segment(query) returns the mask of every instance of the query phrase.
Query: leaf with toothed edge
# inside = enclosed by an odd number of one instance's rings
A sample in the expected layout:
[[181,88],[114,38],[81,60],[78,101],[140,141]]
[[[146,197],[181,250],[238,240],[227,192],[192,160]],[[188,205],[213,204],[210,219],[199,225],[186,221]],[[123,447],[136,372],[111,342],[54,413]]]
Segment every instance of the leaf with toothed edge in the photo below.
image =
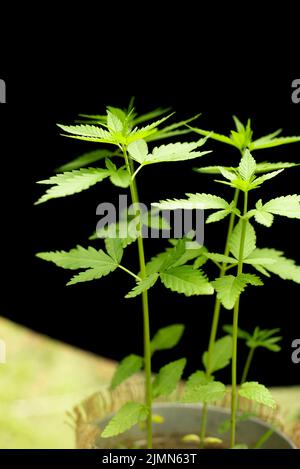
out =
[[38,181],[38,184],[43,184],[52,185],[40,199],[35,204],[39,204],[55,198],[63,197],[77,193],[87,189],[93,185],[101,181],[110,175],[109,171],[105,169],[93,168],[83,168],[81,169],[63,173],[51,177],[47,180]]

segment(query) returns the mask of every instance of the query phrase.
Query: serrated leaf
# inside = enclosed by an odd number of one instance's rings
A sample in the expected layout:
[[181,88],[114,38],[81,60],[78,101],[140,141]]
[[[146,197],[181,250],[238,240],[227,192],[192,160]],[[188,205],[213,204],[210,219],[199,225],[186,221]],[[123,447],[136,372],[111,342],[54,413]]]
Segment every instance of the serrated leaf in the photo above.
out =
[[293,137],[287,137],[271,138],[267,140],[263,141],[260,139],[256,140],[251,143],[250,149],[256,150],[260,149],[271,148],[279,146],[286,144],[299,142],[300,141],[300,137],[296,136],[291,136]]
[[260,199],[256,204],[256,209],[251,211],[254,215],[255,221],[269,228],[272,224],[274,219],[274,216],[270,213],[263,209],[262,202]]
[[263,136],[258,139],[257,139],[250,144],[250,148],[252,148],[253,143],[258,144],[268,143],[274,138],[278,136],[282,131],[282,129],[277,129],[277,130],[273,132]]
[[273,264],[277,261],[276,260],[266,257],[259,257],[258,254],[253,251],[249,257],[243,260],[244,263],[246,264],[250,264],[256,267],[258,265],[262,265]]
[[214,253],[210,253],[208,251],[205,255],[207,258],[212,260],[212,261],[229,264],[235,264],[238,262],[237,259],[234,258],[229,256],[226,256],[222,254]]
[[38,253],[36,256],[44,260],[50,261],[54,263],[58,266],[67,269],[90,269],[75,276],[74,276],[68,284],[69,285],[75,284],[75,283],[97,279],[108,274],[117,268],[118,264],[109,256],[101,250],[98,251],[92,247],[85,248],[78,246],[74,249],[73,249],[68,252],[62,251]]
[[249,348],[253,348],[262,347],[274,352],[277,352],[281,350],[281,347],[277,343],[283,338],[280,336],[273,336],[281,330],[277,328],[269,330],[268,329],[262,330],[258,327],[256,327],[252,335],[247,339],[246,344]]
[[160,201],[159,203],[152,203],[153,206],[157,207],[162,210],[191,209],[228,209],[229,205],[225,200],[220,197],[214,195],[208,194],[203,194],[197,193],[195,194],[186,194],[188,199],[173,199],[175,200],[168,199],[164,201]]
[[276,171],[270,172],[264,175],[254,179],[251,184],[251,189],[259,187],[262,183],[275,177],[284,171],[284,169],[281,169]]
[[144,405],[139,403],[133,402],[127,402],[114,416],[109,422],[101,434],[101,438],[107,438],[115,436],[124,432],[132,427],[136,424],[145,421],[149,413],[149,409]]
[[213,402],[223,399],[226,393],[226,388],[224,384],[220,382],[216,381],[211,382],[203,385],[187,386],[184,393],[183,400],[185,402],[189,402],[191,403],[196,402],[200,402],[204,403]]
[[167,219],[163,216],[160,215],[158,209],[157,211],[153,210],[151,210],[148,212],[143,214],[142,217],[142,224],[150,228],[152,228],[156,230],[170,230],[170,224]]
[[104,238],[104,239],[109,237],[112,238],[117,238],[121,240],[122,246],[124,248],[126,247],[137,239],[137,232],[133,233],[129,229],[128,221],[127,220],[121,220],[116,223],[112,223],[99,229],[91,236],[88,238],[91,240],[99,239]]
[[172,393],[175,389],[178,383],[181,378],[183,371],[186,365],[186,358],[181,359],[177,360],[168,364],[164,366],[160,369],[158,374],[155,378],[153,382],[153,397],[166,396]]
[[297,283],[300,283],[300,266],[296,265],[294,260],[283,257],[283,252],[268,248],[260,249],[257,248],[253,253],[251,257],[259,257],[263,259],[274,260],[271,264],[269,260],[268,262],[261,262],[260,266],[254,265],[255,269],[256,268],[260,267],[272,273],[277,275],[285,280],[291,280]]
[[211,214],[210,214],[206,220],[206,222],[207,224],[220,221],[221,220],[228,216],[230,213],[230,211],[228,210],[221,210]]
[[72,138],[96,142],[106,143],[113,144],[117,144],[110,132],[100,127],[93,125],[73,125],[69,126],[58,124],[58,128],[59,127],[66,132],[73,135],[66,135]]
[[285,169],[293,167],[300,165],[296,163],[282,162],[271,163],[269,162],[260,162],[262,163],[257,163],[256,168],[256,174],[263,173],[265,173],[275,171],[281,169]]
[[216,133],[216,132],[204,130],[202,129],[190,127],[192,128],[192,130],[201,135],[206,136],[215,140],[234,146],[236,146],[234,142],[228,137],[224,135]]
[[131,354],[123,359],[119,364],[115,372],[111,381],[110,388],[112,390],[114,389],[131,376],[141,370],[143,363],[143,358],[135,354]]
[[169,118],[173,114],[169,114],[169,115],[146,126],[141,128],[135,127],[126,138],[126,142],[123,142],[128,145],[134,141],[144,139],[157,132],[158,131],[157,127],[163,122]]
[[71,251],[42,252],[35,255],[44,260],[50,261],[54,263],[58,266],[67,269],[97,268],[101,269],[104,268],[110,268],[116,264],[111,257],[106,254],[101,249],[97,251],[96,249],[90,246],[87,249],[80,246],[70,250]]
[[234,115],[232,117],[236,126],[236,130],[241,133],[245,131],[245,127],[239,119]]
[[146,265],[146,270],[147,276],[148,276],[156,272],[160,272],[161,268],[162,268],[166,261],[169,257],[169,253],[167,252],[163,252],[152,258]]
[[196,385],[204,385],[209,383],[213,381],[214,380],[213,376],[207,376],[205,372],[201,370],[198,370],[190,375],[186,383],[186,387],[190,387],[189,386],[193,387]]
[[48,200],[74,194],[82,191],[101,181],[109,176],[109,171],[104,169],[92,168],[82,168],[82,169],[64,173],[53,176],[47,180],[38,181],[39,184],[49,184],[54,185],[34,204],[39,204]]
[[[116,126],[116,129],[112,129],[113,131],[118,132],[124,130],[124,125],[131,117],[127,111],[122,110],[122,109],[111,106],[107,106],[106,123],[108,127],[111,127]],[[112,122],[110,126],[110,124],[109,119],[112,117],[116,117],[121,124],[119,123]]]
[[159,254],[151,259],[146,265],[146,269],[147,275],[156,272],[162,272],[172,267],[179,266],[193,259],[201,254],[205,251],[205,247],[200,247],[196,249],[186,249],[186,239],[180,239],[176,241],[174,247],[165,249],[167,250]]
[[194,151],[205,143],[203,140],[198,142],[186,143],[177,142],[166,145],[162,145],[154,148],[151,154],[145,154],[146,147],[141,144],[137,147],[133,147],[129,145],[128,149],[130,156],[141,164],[141,165],[165,162],[169,162],[182,161],[192,159],[203,155],[209,153],[208,151],[204,152]]
[[[245,237],[243,254],[243,258],[247,258],[254,250],[256,246],[256,236],[255,231],[253,227],[249,221],[246,223]],[[241,240],[242,228],[243,221],[240,220],[232,232],[231,236],[229,240],[229,245],[231,253],[238,259],[239,258],[240,244]]]
[[263,284],[262,280],[257,276],[253,274],[249,274],[243,273],[238,275],[239,279],[243,281],[247,284],[248,284],[255,286],[262,286]]
[[105,240],[105,244],[106,250],[110,257],[118,264],[119,264],[122,258],[123,254],[123,250],[122,243],[121,239],[117,238],[106,238]]
[[148,156],[144,162],[148,164],[164,162],[171,162],[189,160],[211,152],[207,151],[203,152],[195,151],[198,147],[202,146],[205,142],[204,140],[199,140],[201,141],[188,143],[186,142],[181,143],[181,142],[166,144],[168,145],[162,145],[153,149],[152,154],[148,155]]
[[138,281],[136,286],[124,297],[127,298],[133,298],[137,296],[151,288],[156,282],[158,278],[159,274],[157,273],[153,273],[144,279],[140,281]]
[[[111,110],[107,109],[107,126],[110,131],[113,132],[118,133],[116,132],[121,132],[125,129],[124,128],[123,124],[125,117],[124,113],[121,110],[114,110],[114,108],[111,108]],[[120,111],[121,111],[122,114],[120,116]]]
[[118,187],[125,188],[129,187],[131,180],[131,176],[129,173],[126,168],[120,168],[110,173],[111,174],[110,179],[113,184]]
[[179,128],[187,125],[188,123],[196,119],[201,114],[198,114],[194,116],[185,120],[178,122],[176,122],[170,125],[157,130],[157,132],[156,132],[148,137],[147,136],[147,141],[155,141],[163,139],[170,138],[176,136],[181,136],[191,132],[193,131],[189,128],[185,128],[181,129]]
[[212,282],[211,282],[217,293],[217,297],[221,302],[224,307],[229,310],[233,308],[239,296],[244,290],[247,284],[257,285],[263,285],[260,279],[254,275],[248,274],[241,274],[236,277],[232,275],[227,275],[219,278]]
[[[251,338],[251,336],[247,331],[243,330],[240,328],[238,328],[237,335],[237,337],[243,339],[247,340]],[[223,330],[228,333],[232,336],[233,334],[233,326],[228,324],[223,326]]]
[[[194,171],[197,172],[205,174],[221,174],[220,167],[221,166],[210,166],[197,168],[193,168]],[[230,167],[222,167],[229,171],[230,169]]]
[[[300,165],[296,163],[282,162],[273,163],[269,162],[263,162],[261,163],[256,163],[255,175],[256,174],[266,173],[278,170],[283,169],[291,168]],[[208,166],[206,167],[194,168],[194,171],[205,174],[221,174],[220,166]],[[234,169],[238,169],[237,168],[227,167],[222,166],[223,169],[230,172]]]
[[157,351],[163,350],[170,349],[177,345],[181,338],[183,334],[185,326],[182,324],[174,324],[169,326],[159,329],[151,341],[151,352],[152,354]]
[[128,152],[132,159],[133,159],[142,164],[146,158],[148,154],[148,148],[147,143],[143,140],[136,140],[128,145]]
[[[210,374],[214,373],[214,372],[224,368],[229,365],[232,355],[232,337],[229,335],[221,338],[216,341],[214,345],[210,363],[210,369],[208,370]],[[205,367],[207,369],[208,352],[206,351],[203,355],[202,360]]]
[[58,168],[57,167],[57,172],[64,172],[71,171],[75,169],[78,169],[93,163],[100,160],[104,159],[104,158],[113,156],[113,152],[110,151],[105,149],[99,149],[101,150],[96,150],[86,153],[63,165]]
[[243,157],[241,159],[238,169],[240,175],[244,181],[250,181],[252,177],[255,173],[256,167],[256,162],[255,160],[250,153],[249,150],[245,150]]
[[222,174],[224,178],[229,180],[230,181],[235,180],[237,176],[236,175],[236,174],[231,171],[228,170],[224,167],[220,166],[219,169],[220,169],[220,173]]
[[103,273],[103,271],[102,270],[93,268],[94,269],[89,269],[81,272],[73,276],[70,280],[66,285],[68,286],[77,284],[78,283],[86,282],[88,281],[97,280],[115,270],[115,268],[111,270],[108,272]]
[[270,213],[277,215],[300,219],[300,195],[287,195],[289,196],[284,196],[273,199],[263,205],[263,209]]
[[256,382],[244,382],[241,386],[238,392],[240,396],[248,399],[275,409],[276,407],[276,402],[273,398],[269,390],[263,385]]
[[213,294],[214,290],[213,288],[205,276],[200,271],[196,270],[191,266],[186,265],[168,269],[167,271],[161,273],[160,275],[162,283],[168,288],[179,293],[185,294],[187,296],[196,295]]

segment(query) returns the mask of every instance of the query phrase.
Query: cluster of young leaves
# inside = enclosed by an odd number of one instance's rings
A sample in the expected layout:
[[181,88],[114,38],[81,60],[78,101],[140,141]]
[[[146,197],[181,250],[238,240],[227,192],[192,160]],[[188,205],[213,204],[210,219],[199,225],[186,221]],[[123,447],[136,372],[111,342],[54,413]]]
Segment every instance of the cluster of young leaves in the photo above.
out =
[[253,137],[253,132],[251,128],[251,122],[249,118],[245,126],[235,115],[233,117],[236,129],[231,131],[229,137],[218,133],[197,128],[190,128],[199,134],[227,144],[235,147],[243,152],[245,149],[249,149],[250,151],[271,148],[291,143],[300,142],[300,136],[284,137],[279,137],[279,136],[283,129],[279,129],[269,134],[254,140]]
[[[134,101],[132,98],[127,109],[122,109],[110,106],[107,107],[107,111],[117,116],[121,122],[125,123],[127,132],[132,131],[144,123],[160,117],[171,111],[171,108],[157,108],[144,114],[137,114],[134,105]],[[190,128],[186,128],[187,124],[199,117],[200,113],[183,121],[173,123],[160,129],[157,129],[150,134],[144,137],[148,141],[152,141],[181,136],[191,132]],[[94,124],[106,127],[108,127],[108,113],[104,115],[92,115],[80,114],[81,119],[77,123],[84,124]]]
[[227,391],[225,385],[219,381],[215,381],[214,373],[228,366],[232,357],[232,339],[230,334],[219,339],[215,342],[210,364],[208,364],[208,353],[207,351],[203,354],[202,359],[204,370],[198,370],[190,375],[186,383],[183,398],[183,402],[196,403],[200,402],[205,403],[209,403],[223,399]]
[[[122,406],[119,410],[109,422],[103,431],[101,436],[105,438],[112,437],[122,433],[136,424],[144,421],[147,417],[149,410],[146,405],[135,402],[129,402]],[[186,364],[186,359],[182,358],[171,362],[161,368],[153,380],[152,387],[153,398],[164,397],[168,396],[176,389],[177,385],[180,380]],[[180,324],[173,324],[173,325],[162,328],[155,334],[151,341],[151,354],[164,350],[170,349],[176,346],[182,337],[184,330],[184,325]],[[142,370],[144,362],[143,357],[132,354],[123,359],[119,364],[115,372],[111,382],[110,389],[115,390],[119,385],[138,372]]]
[[128,298],[132,298],[151,288],[159,278],[165,287],[175,292],[183,294],[187,296],[196,295],[206,295],[213,294],[214,290],[207,277],[201,269],[194,264],[188,264],[188,262],[200,257],[204,253],[204,248],[196,243],[194,250],[190,246],[187,250],[187,243],[191,243],[185,238],[175,240],[174,246],[159,254],[150,260],[146,265],[146,277],[142,280],[138,281],[136,286],[125,296]]
[[[122,149],[127,148],[131,159],[139,163],[138,171],[146,165],[163,162],[183,161],[196,158],[205,155],[209,151],[195,151],[205,143],[206,138],[192,143],[174,143],[155,147],[150,154],[145,140],[156,133],[162,138],[166,138],[174,135],[175,129],[182,126],[184,122],[177,123],[158,131],[158,126],[170,116],[164,117],[142,128],[132,127],[131,115],[117,108],[108,107],[106,120],[99,126],[90,125],[60,126],[71,137],[101,143],[110,143],[117,148],[113,151],[101,149],[82,155],[75,160],[59,168],[63,172],[44,180],[39,181],[38,183],[52,186],[46,192],[35,204],[39,204],[52,199],[72,195],[87,189],[109,177],[111,182],[116,186],[124,188],[128,187],[132,177],[125,164]],[[105,158],[106,168],[83,167]],[[111,161],[114,156],[122,157],[122,165],[117,165]],[[176,130],[177,134],[183,131]]]
[[[141,138],[147,141],[152,141],[181,136],[191,132],[191,130],[183,127],[196,118],[200,115],[178,122],[174,123],[165,127],[158,129],[158,125],[171,116],[161,117],[171,110],[169,109],[158,108],[143,115],[137,115],[131,100],[128,109],[122,109],[110,106],[107,107],[107,111],[105,115],[80,115],[82,119],[77,122],[81,125],[70,126],[58,125],[68,134],[73,134],[74,138],[92,139],[92,141],[98,141],[97,136],[98,128],[101,135],[105,129],[106,133],[102,136],[110,141],[103,142],[100,137],[101,143],[106,143],[116,144],[118,147],[114,152],[108,149],[92,151],[84,154],[58,168],[58,171],[65,171],[77,169],[100,160],[106,157],[116,156],[120,155],[118,149],[120,144],[127,143]],[[161,119],[144,127],[140,128],[140,124],[160,117]]]
[[[201,370],[197,371],[191,375],[186,382],[184,394],[183,398],[184,402],[196,403],[201,402],[205,404],[215,402],[223,399],[228,391],[223,383],[219,381],[215,381],[214,373],[228,366],[232,357],[232,339],[231,335],[227,335],[216,341],[214,347],[209,368],[207,363],[208,351],[203,354],[202,360],[205,370]],[[256,382],[245,382],[240,387],[238,391],[239,395],[253,401],[270,407],[275,408],[276,404],[269,391],[265,386]],[[227,333],[232,331],[226,328]]]
[[[230,256],[224,256],[223,254],[206,252],[204,255],[209,259],[218,264],[223,263],[228,264],[227,270],[237,265],[241,254],[243,263],[251,266],[268,277],[270,272],[278,275],[284,279],[288,279],[300,284],[300,266],[295,265],[293,260],[285,258],[282,252],[266,248],[262,249],[256,248],[256,236],[254,228],[249,220],[254,217],[255,221],[270,227],[270,217],[276,215],[300,219],[300,195],[289,195],[270,200],[264,204],[260,201],[256,204],[256,208],[244,215],[247,219],[243,252],[240,253],[240,243],[242,231],[242,218],[239,211],[234,210],[240,220],[236,225],[229,240]],[[186,194],[188,198],[162,201],[152,204],[161,210],[190,209],[211,209],[218,210],[208,218],[207,222],[217,222],[233,211],[233,205],[222,198],[211,194]],[[256,163],[250,152],[246,150],[236,171],[228,172],[222,169],[221,174],[231,182],[221,181],[233,187],[237,187],[244,192],[248,192],[280,173],[283,169],[272,172],[260,177],[255,177]],[[262,286],[263,282],[258,276],[247,273],[236,275],[225,275],[211,282],[223,306],[227,309],[232,309],[237,299],[247,285]]]
[[[252,334],[238,327],[238,338],[244,340],[248,348],[255,349],[261,347],[273,352],[278,352],[282,349],[278,343],[282,340],[282,337],[277,335],[280,330],[279,328],[271,329],[261,329],[256,326]],[[232,336],[232,325],[227,324],[223,326],[223,330]]]
[[[187,248],[187,243],[191,243],[185,237],[175,241],[175,245],[167,249],[150,260],[146,265],[146,277],[143,279],[137,275],[137,282],[133,289],[126,296],[126,298],[133,298],[139,295],[153,286],[159,278],[165,287],[173,291],[184,294],[188,296],[194,295],[213,294],[214,290],[207,277],[201,269],[197,265],[188,264],[189,261],[201,258],[204,252],[204,248],[195,243],[195,249]],[[65,251],[43,252],[35,254],[41,259],[52,262],[58,266],[66,269],[75,270],[86,269],[72,277],[72,279],[66,285],[73,285],[80,282],[95,280],[107,275],[118,268],[124,268],[121,264],[124,250],[122,239],[107,237],[105,241],[106,253],[101,249],[98,250],[91,246],[87,248],[79,246],[67,252]]]

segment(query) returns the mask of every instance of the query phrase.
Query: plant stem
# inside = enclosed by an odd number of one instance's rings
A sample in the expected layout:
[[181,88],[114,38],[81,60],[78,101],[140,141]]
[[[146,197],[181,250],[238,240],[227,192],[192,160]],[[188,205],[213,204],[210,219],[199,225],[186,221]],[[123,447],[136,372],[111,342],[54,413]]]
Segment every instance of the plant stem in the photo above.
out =
[[[221,304],[218,298],[216,296],[214,309],[211,329],[209,342],[208,349],[207,359],[206,376],[209,377],[211,376],[211,361],[213,353],[218,328]],[[230,251],[229,242],[233,229],[236,216],[234,212],[231,212],[230,217],[227,234],[224,251],[224,255],[228,256]],[[200,442],[201,447],[205,446],[204,445],[204,441],[206,433],[207,411],[207,404],[203,404],[201,421]],[[237,206],[239,195],[240,190],[236,188],[233,201],[233,207],[236,208]],[[220,277],[224,276],[226,271],[227,263],[222,263],[220,271]]]
[[[235,444],[236,417],[237,409],[237,351],[238,329],[238,320],[239,310],[240,294],[236,301],[234,306],[233,317],[233,332],[232,337],[233,341],[232,356],[232,384],[231,407],[231,421],[230,444],[231,449]],[[237,275],[241,274],[243,270],[243,260],[245,239],[247,223],[247,219],[245,217],[248,207],[248,194],[246,191],[244,194],[244,208],[243,212],[241,236],[239,249],[239,253]]]
[[242,375],[242,376],[240,384],[242,385],[246,381],[248,374],[249,370],[253,357],[255,349],[256,348],[251,348],[248,355],[244,368]]
[[133,277],[138,281],[141,281],[142,280],[140,276],[139,278],[139,276],[135,274],[131,271],[123,266],[119,264],[118,267]]
[[[145,383],[145,404],[148,408],[147,427],[147,449],[152,449],[152,384],[151,361],[150,331],[148,296],[148,292],[144,291],[142,294],[143,322],[143,337],[144,349]],[[140,276],[143,280],[146,276],[145,257],[143,239],[140,233],[137,239],[140,270]],[[139,204],[139,200],[136,182],[136,179],[131,179],[130,185],[131,199],[134,204]],[[125,147],[123,147],[123,153],[127,169],[132,176],[132,165],[128,157],[127,152]],[[140,226],[137,226],[137,230],[140,230]]]
[[274,432],[274,429],[272,428],[270,428],[259,438],[253,447],[253,449],[260,449],[263,444],[271,437]]

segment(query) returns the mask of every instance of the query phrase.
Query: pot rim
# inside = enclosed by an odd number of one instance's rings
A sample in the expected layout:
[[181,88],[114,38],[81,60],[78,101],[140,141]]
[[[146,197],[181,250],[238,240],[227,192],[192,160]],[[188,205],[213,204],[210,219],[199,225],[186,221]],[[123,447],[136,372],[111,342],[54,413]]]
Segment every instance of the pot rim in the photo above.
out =
[[[166,408],[173,408],[171,407],[180,408],[191,408],[198,409],[203,407],[203,404],[190,403],[166,402],[162,402],[158,403],[154,403],[152,407],[153,409]],[[276,433],[283,439],[291,445],[292,449],[299,449],[292,440],[292,439],[280,430],[279,431],[276,427],[273,432]],[[263,427],[267,430],[271,428],[271,425],[255,416],[254,416],[247,419]],[[222,414],[227,417],[230,415],[229,409],[213,405],[209,405],[208,408]]]

